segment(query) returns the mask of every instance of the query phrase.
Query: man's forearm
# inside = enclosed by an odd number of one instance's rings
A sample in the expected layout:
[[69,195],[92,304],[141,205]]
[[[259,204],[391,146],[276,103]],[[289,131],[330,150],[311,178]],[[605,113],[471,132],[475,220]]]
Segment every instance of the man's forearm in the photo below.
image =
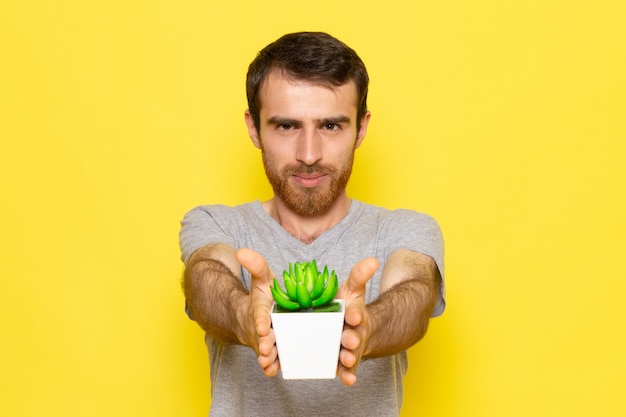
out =
[[370,336],[364,357],[371,358],[393,355],[407,349],[417,342],[425,335],[432,312],[434,308],[437,291],[435,286],[422,280],[414,279],[408,279],[397,284],[386,291],[375,301],[367,306],[369,314]]
[[189,310],[194,320],[213,338],[224,343],[233,344],[241,344],[243,332],[240,327],[241,320],[238,320],[239,309],[247,296],[247,292],[239,280],[226,265],[215,259],[201,259],[196,261],[192,259],[185,271],[183,279],[183,288]]

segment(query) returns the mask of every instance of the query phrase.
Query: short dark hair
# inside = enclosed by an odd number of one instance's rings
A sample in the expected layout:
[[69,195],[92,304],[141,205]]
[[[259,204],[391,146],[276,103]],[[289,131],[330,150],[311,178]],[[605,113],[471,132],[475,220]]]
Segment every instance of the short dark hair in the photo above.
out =
[[299,32],[285,35],[263,48],[249,66],[247,75],[246,88],[249,110],[258,131],[260,127],[260,114],[261,106],[259,90],[271,71],[278,70],[295,79],[313,82],[330,87],[340,86],[350,81],[354,81],[356,85],[358,98],[357,107],[357,131],[360,127],[360,123],[367,111],[367,98],[369,79],[365,65],[355,51],[344,43],[326,33],[320,32]]

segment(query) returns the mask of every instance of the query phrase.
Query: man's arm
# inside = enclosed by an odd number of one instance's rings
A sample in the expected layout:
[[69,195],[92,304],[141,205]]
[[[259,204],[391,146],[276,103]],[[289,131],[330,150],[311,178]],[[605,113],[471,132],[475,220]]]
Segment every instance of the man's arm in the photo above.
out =
[[[247,249],[236,251],[230,246],[222,244],[216,244],[203,247],[194,252],[187,263],[183,278],[183,288],[189,311],[194,320],[214,339],[225,344],[239,344],[250,346],[256,353],[260,364],[268,376],[274,376],[279,370],[274,334],[271,325],[270,311],[272,300],[269,289],[269,281],[272,275],[264,258],[259,254]],[[247,291],[242,283],[240,274],[242,265],[251,273],[252,279],[251,291]]]
[[347,325],[342,336],[342,348],[340,354],[339,376],[346,386],[356,383],[355,371],[360,361],[365,358],[372,358],[392,355],[405,350],[417,342],[425,335],[435,304],[441,279],[436,263],[428,256],[408,250],[400,250],[392,254],[387,260],[382,276],[380,297],[369,305],[364,303],[365,285],[377,269],[377,263],[367,260],[356,265],[347,281],[342,295],[349,300],[345,320]]
[[420,340],[425,335],[435,304],[441,279],[438,269],[433,259],[426,255],[406,250],[401,250],[391,255],[384,268],[381,285],[381,296],[368,306],[370,329],[370,335],[364,357],[369,358],[391,355],[406,350]]

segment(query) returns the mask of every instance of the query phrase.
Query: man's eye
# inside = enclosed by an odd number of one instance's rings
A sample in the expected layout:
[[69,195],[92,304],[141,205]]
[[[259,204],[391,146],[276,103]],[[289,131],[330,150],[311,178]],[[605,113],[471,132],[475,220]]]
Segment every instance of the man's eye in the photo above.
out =
[[324,129],[327,130],[337,130],[341,127],[338,124],[334,123],[328,123],[324,125]]
[[283,131],[288,131],[294,128],[292,124],[282,123],[284,124],[279,124],[277,125],[277,129]]

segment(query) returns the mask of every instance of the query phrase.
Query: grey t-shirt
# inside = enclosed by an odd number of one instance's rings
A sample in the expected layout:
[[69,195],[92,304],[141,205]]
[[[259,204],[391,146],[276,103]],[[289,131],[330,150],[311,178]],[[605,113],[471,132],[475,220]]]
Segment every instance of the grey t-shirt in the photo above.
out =
[[[219,205],[199,206],[187,213],[181,222],[180,241],[182,260],[186,263],[194,251],[208,244],[225,243],[237,249],[246,247],[261,253],[266,259],[270,267],[282,284],[282,272],[291,262],[316,260],[318,265],[327,265],[336,271],[340,282],[346,279],[352,267],[365,257],[376,257],[382,265],[367,285],[366,302],[371,302],[379,296],[381,276],[385,260],[396,250],[407,249],[426,254],[435,260],[443,279],[444,271],[442,234],[436,221],[430,216],[410,210],[389,210],[353,200],[348,215],[310,244],[304,244],[289,234],[263,210],[262,205],[257,201],[233,207]],[[283,416],[288,417],[311,416],[399,416],[402,400],[402,381],[408,366],[406,352],[382,358],[366,360],[359,365],[357,372],[357,384],[347,388],[338,380],[284,380],[279,376],[270,379],[263,374],[252,349],[241,346],[225,346],[206,336],[206,341],[209,353],[212,397],[210,415],[214,417],[253,416]],[[442,290],[432,317],[440,316],[445,308],[445,287],[442,281]],[[242,268],[243,284],[250,288],[250,274]]]

